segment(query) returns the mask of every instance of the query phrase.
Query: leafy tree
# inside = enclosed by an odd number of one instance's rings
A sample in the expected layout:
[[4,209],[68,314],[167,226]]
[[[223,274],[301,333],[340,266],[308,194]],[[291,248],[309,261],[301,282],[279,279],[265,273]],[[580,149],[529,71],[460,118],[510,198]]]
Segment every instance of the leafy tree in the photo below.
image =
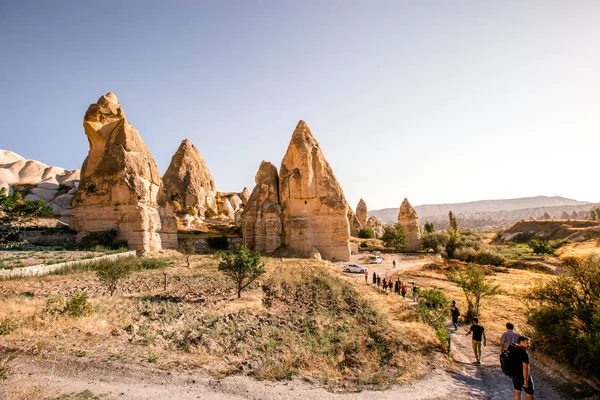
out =
[[468,308],[465,318],[469,321],[474,317],[479,317],[480,305],[483,298],[494,296],[500,293],[500,287],[491,283],[485,275],[484,270],[476,264],[470,263],[465,270],[453,269],[447,272],[447,276],[450,281],[456,283],[463,291],[467,300]]
[[449,240],[449,236],[448,232],[444,231],[437,231],[427,234],[423,234],[421,237],[421,246],[423,250],[427,251],[431,251],[435,253],[442,254],[445,258],[446,254],[445,250],[447,244]]
[[182,241],[179,247],[179,251],[184,255],[186,260],[187,266],[189,268],[191,264],[190,261],[191,256],[197,253],[196,245],[192,239],[184,239],[186,240]]
[[359,231],[358,236],[360,238],[366,238],[364,239],[374,238],[374,234],[372,229],[370,228],[364,228]]
[[532,249],[535,254],[553,254],[555,250],[556,249],[552,246],[550,244],[547,240],[539,239],[532,239],[528,244],[528,246]]
[[449,217],[449,231],[452,231],[458,233],[458,224],[456,218],[456,217],[452,211],[449,211],[448,215]]
[[424,226],[424,230],[426,234],[430,234],[434,232],[435,230],[434,223],[432,222],[425,222]]
[[244,244],[237,244],[233,253],[227,253],[222,256],[222,260],[218,266],[218,270],[233,280],[236,286],[238,299],[241,297],[241,292],[265,272],[264,266],[261,262],[260,255],[251,251]]
[[21,227],[31,221],[38,218],[49,217],[53,215],[52,208],[42,200],[35,201],[31,200],[23,200],[21,193],[15,193],[8,195],[5,188],[0,188],[0,225],[7,227],[4,231],[0,233],[0,244],[6,244],[15,245],[20,244],[15,242],[11,239],[16,235]]
[[590,219],[596,221],[600,220],[600,207],[598,207],[596,208],[591,210],[590,213]]
[[392,226],[387,225],[383,227],[384,231],[381,239],[385,247],[393,248],[397,251],[402,251],[406,245],[407,241],[407,236],[401,224],[396,223]]
[[134,256],[130,257],[124,257],[119,259],[114,262],[105,263],[101,263],[96,271],[96,273],[100,281],[108,290],[112,297],[122,279],[129,275],[134,270],[138,268],[139,260]]
[[534,329],[536,333],[536,347],[552,357],[565,362],[583,372],[598,371],[600,367],[600,254],[593,254],[584,258],[568,257],[564,261],[561,273],[557,278],[537,285],[525,296],[529,303],[528,322]]
[[422,320],[433,327],[436,331],[436,335],[447,351],[448,348],[448,331],[445,327],[444,323],[447,317],[450,305],[450,301],[443,292],[437,289],[432,289],[430,290],[426,290],[419,293],[419,303],[416,310]]
[[448,241],[446,244],[445,249],[446,257],[450,259],[454,258],[456,249],[459,247],[460,237],[459,232],[455,230],[449,230],[448,235]]

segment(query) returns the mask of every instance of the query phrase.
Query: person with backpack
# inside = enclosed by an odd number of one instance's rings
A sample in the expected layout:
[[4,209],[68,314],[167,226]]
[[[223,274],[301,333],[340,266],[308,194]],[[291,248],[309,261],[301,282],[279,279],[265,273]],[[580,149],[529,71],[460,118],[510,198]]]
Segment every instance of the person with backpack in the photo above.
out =
[[481,365],[482,347],[481,349],[482,341],[484,348],[487,344],[487,341],[484,327],[480,325],[477,316],[472,319],[473,323],[466,335],[473,334],[472,339],[472,346],[475,354],[476,360],[475,365]]
[[511,344],[517,344],[520,336],[518,333],[514,332],[514,326],[512,323],[508,322],[506,326],[507,331],[502,334],[500,340],[500,351],[501,355]]
[[[525,336],[520,336],[517,345],[513,344],[509,346],[506,352],[507,356],[503,367],[503,372],[511,374],[514,391],[514,400],[522,400],[522,391],[526,392],[526,400],[534,400],[534,392],[535,390],[530,368],[530,358],[527,350],[530,346],[530,338]],[[506,366],[507,371],[506,372],[504,366]]]
[[377,281],[377,276],[375,272],[373,272],[372,281],[373,285],[376,285]]
[[458,307],[457,308],[456,303],[453,299],[450,309],[450,314],[453,326],[454,326],[454,330],[457,331],[458,329],[458,318],[460,315],[460,311]]

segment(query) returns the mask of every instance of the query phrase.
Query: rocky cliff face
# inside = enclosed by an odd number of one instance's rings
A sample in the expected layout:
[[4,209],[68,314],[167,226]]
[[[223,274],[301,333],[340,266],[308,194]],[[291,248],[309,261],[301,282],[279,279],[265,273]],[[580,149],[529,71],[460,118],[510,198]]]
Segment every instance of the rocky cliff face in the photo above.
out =
[[374,237],[378,239],[382,237],[384,232],[382,223],[374,216],[370,216],[367,222],[366,227],[371,228],[374,234]]
[[398,223],[403,227],[407,237],[407,241],[405,249],[407,251],[417,251],[421,248],[420,241],[420,233],[417,213],[405,197],[401,205],[398,216]]
[[283,230],[281,218],[281,207],[279,203],[279,179],[276,167],[271,163],[263,161],[260,166],[255,178],[256,185],[252,192],[241,217],[244,244],[255,251],[270,253],[274,251],[281,246],[282,241],[281,239]]
[[349,240],[350,230],[347,213],[349,208],[341,188],[329,164],[325,159],[319,146],[305,122],[300,120],[293,134],[287,151],[282,161],[279,177],[279,188],[285,243],[288,247],[307,254],[319,253],[323,258],[333,260],[349,260],[350,256]]
[[90,144],[89,153],[82,166],[80,185],[72,204],[73,208],[70,226],[78,232],[78,240],[92,232],[115,229],[119,232],[118,239],[127,241],[130,248],[142,251],[152,251],[164,248],[177,248],[177,228],[172,206],[168,203],[157,166],[134,126],[128,122],[117,98],[113,93],[108,93],[89,107],[85,115],[83,125]]
[[68,223],[72,212],[71,203],[79,184],[80,170],[66,170],[60,167],[47,165],[39,161],[26,159],[16,153],[5,150],[0,150],[0,187],[22,193],[27,200],[43,200],[52,207],[54,213],[61,221]]
[[182,141],[177,151],[173,156],[166,172],[163,177],[163,182],[168,194],[173,201],[177,201],[181,206],[183,210],[187,210],[191,207],[195,209],[198,215],[204,216],[208,209],[215,213],[217,212],[217,207],[215,185],[209,170],[199,150],[187,139]]

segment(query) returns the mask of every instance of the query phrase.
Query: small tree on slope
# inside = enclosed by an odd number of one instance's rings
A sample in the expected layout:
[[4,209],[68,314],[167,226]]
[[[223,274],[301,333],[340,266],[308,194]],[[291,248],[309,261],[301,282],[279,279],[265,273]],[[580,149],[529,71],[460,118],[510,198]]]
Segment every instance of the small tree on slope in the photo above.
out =
[[236,286],[237,292],[237,297],[240,298],[242,291],[259,277],[265,273],[264,264],[261,264],[260,255],[251,251],[244,244],[237,244],[233,253],[224,254],[218,268],[219,271],[233,280]]
[[448,272],[447,276],[450,281],[455,283],[462,289],[465,294],[468,306],[466,317],[467,321],[471,321],[473,317],[479,317],[480,306],[482,298],[494,296],[500,293],[500,287],[491,283],[480,266],[470,263],[465,270],[453,269]]

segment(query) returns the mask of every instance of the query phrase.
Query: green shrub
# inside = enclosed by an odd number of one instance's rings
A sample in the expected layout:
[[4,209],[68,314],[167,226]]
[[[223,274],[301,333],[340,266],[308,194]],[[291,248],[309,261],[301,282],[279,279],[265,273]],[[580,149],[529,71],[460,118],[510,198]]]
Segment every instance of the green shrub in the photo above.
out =
[[16,329],[17,329],[18,325],[18,319],[14,318],[8,316],[1,320],[0,321],[0,335],[8,335]]
[[436,330],[436,334],[444,350],[448,351],[448,331],[445,327],[445,323],[449,311],[450,301],[442,291],[437,289],[433,289],[429,290],[425,290],[419,293],[419,302],[416,311],[423,321],[430,325]]
[[437,231],[427,234],[423,234],[421,237],[421,246],[423,250],[440,254],[446,257],[446,246],[450,239],[448,232],[444,231]]
[[363,249],[364,249],[368,248],[368,244],[365,242],[361,242],[363,243],[360,243],[359,247]]
[[367,239],[374,238],[374,234],[372,229],[370,228],[364,228],[359,231],[358,236],[360,238]]
[[159,269],[165,267],[169,265],[169,261],[163,258],[145,258],[141,259],[136,269],[141,270],[150,270]]
[[481,250],[477,256],[476,262],[479,264],[484,265],[501,266],[505,264],[506,260],[502,255],[490,250]]
[[223,235],[224,236],[216,237],[211,237],[207,238],[207,242],[208,246],[210,249],[219,250],[227,250],[229,247],[229,242],[227,237]]
[[465,262],[473,262],[477,261],[478,256],[478,252],[476,249],[469,247],[464,247],[466,248],[462,248],[455,251],[454,257],[458,260]]
[[73,295],[69,298],[59,297],[53,297],[48,299],[45,306],[42,310],[42,312],[51,316],[57,316],[66,315],[75,318],[77,318],[91,314],[93,310],[91,306],[88,302],[87,294],[85,292],[79,295]]
[[600,368],[600,255],[595,254],[582,258],[570,257],[564,260],[561,275],[554,279],[537,285],[525,296],[529,301],[528,323],[535,329],[535,342],[536,348],[590,376],[594,375]]
[[131,256],[133,257],[123,257],[112,262],[104,263],[101,268],[96,269],[96,273],[100,281],[106,288],[112,297],[118,285],[121,280],[130,274],[133,270],[138,269],[140,261],[137,257]]
[[206,218],[213,218],[217,216],[218,215],[212,208],[208,207],[205,212],[204,215]]
[[405,231],[401,224],[396,223],[392,226],[387,225],[383,226],[383,234],[381,239],[385,247],[390,248],[396,251],[400,252],[405,248],[407,241],[407,236]]
[[84,316],[91,314],[93,310],[91,306],[88,302],[87,295],[85,292],[79,295],[74,295],[67,299],[62,313],[71,317],[76,318]]
[[532,250],[535,254],[553,254],[555,250],[550,244],[547,240],[539,239],[532,239],[529,243],[528,245]]
[[193,206],[189,206],[187,209],[186,213],[189,215],[194,216],[198,215],[196,210]]

